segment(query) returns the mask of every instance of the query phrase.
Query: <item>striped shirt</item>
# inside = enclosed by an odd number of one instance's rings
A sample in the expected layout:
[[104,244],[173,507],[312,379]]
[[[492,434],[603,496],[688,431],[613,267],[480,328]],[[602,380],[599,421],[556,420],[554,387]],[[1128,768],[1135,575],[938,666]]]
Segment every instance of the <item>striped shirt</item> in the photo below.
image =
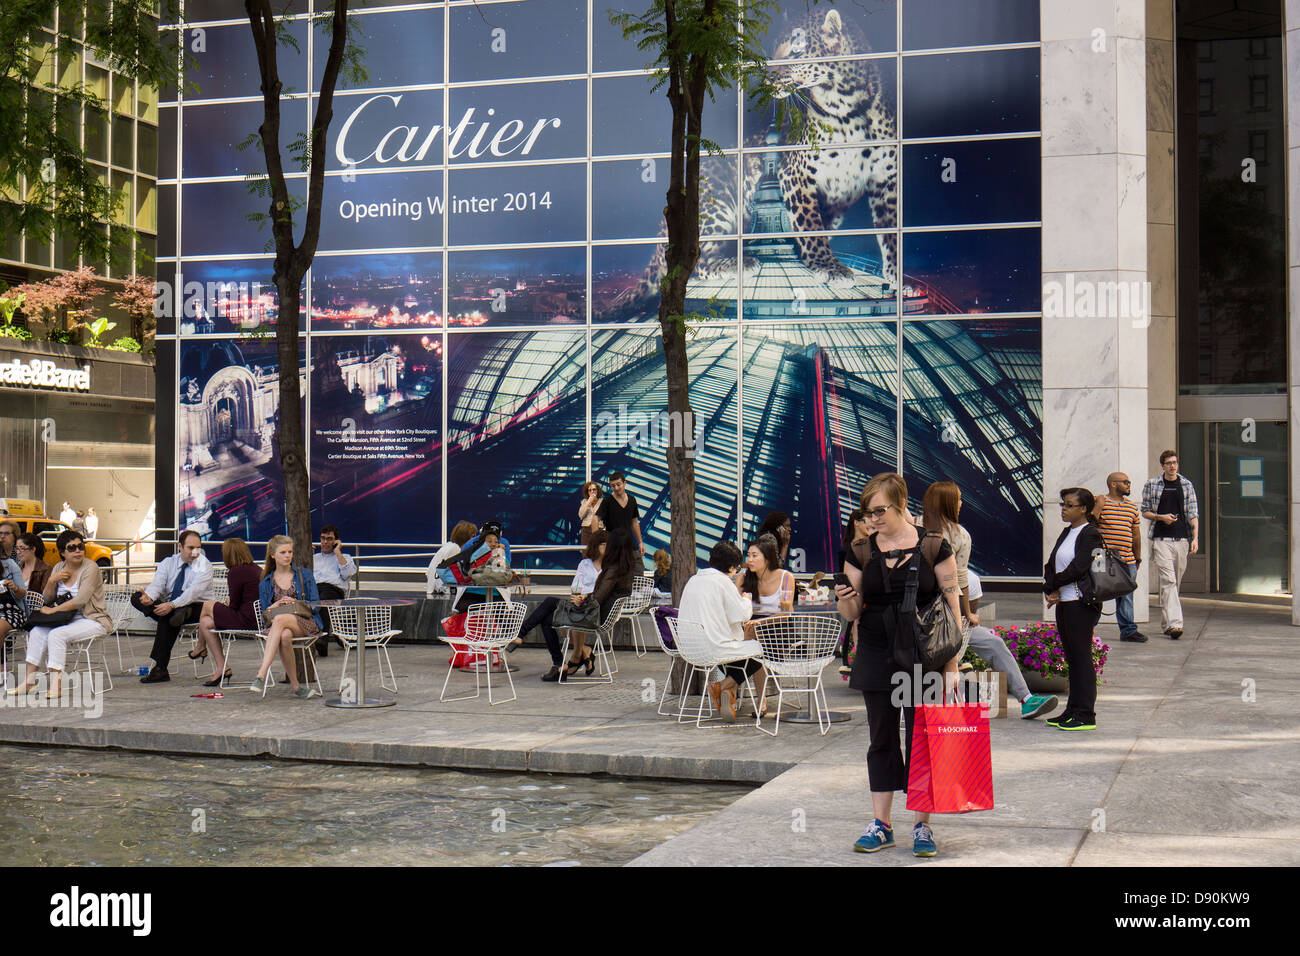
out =
[[1136,504],[1126,499],[1117,502],[1108,497],[1102,499],[1102,504],[1098,514],[1098,529],[1101,533],[1106,547],[1124,562],[1131,564],[1136,561],[1132,548],[1134,526],[1140,525],[1140,513]]

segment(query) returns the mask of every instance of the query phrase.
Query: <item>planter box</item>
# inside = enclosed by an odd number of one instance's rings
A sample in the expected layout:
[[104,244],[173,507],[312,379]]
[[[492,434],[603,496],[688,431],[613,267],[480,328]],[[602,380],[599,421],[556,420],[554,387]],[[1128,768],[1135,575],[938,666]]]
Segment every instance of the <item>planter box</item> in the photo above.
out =
[[999,671],[990,670],[968,672],[963,675],[965,696],[966,700],[971,703],[979,703],[988,706],[989,717],[1006,717],[1008,713],[1006,675]]
[[1022,666],[1021,672],[1031,692],[1035,694],[1058,694],[1069,690],[1069,679],[1064,677],[1056,678],[1046,678],[1034,671],[1025,670]]

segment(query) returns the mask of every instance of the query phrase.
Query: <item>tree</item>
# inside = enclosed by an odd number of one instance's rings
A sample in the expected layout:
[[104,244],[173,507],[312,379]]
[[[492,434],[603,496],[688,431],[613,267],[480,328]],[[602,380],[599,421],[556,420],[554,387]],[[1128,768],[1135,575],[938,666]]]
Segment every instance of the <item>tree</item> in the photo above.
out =
[[[53,234],[89,258],[106,259],[110,252],[110,235],[107,226],[121,200],[95,166],[88,164],[81,142],[82,120],[109,114],[104,99],[68,72],[55,73],[55,53],[74,64],[81,53],[66,27],[80,25],[69,4],[51,0],[8,0],[0,6],[0,131],[0,232],[11,234],[24,230],[28,236],[47,243]],[[175,43],[160,42],[156,0],[116,0],[111,4],[91,2],[85,12],[85,44],[121,75],[158,88],[175,82],[179,70]],[[54,25],[56,7],[63,7],[64,27],[51,41],[41,27]],[[167,12],[175,10],[176,0],[162,0]]]
[[93,268],[85,266],[74,271],[58,273],[46,279],[17,286],[8,292],[10,296],[24,295],[23,311],[28,315],[37,317],[46,324],[48,337],[53,341],[72,342],[77,333],[86,327],[93,314],[92,310],[87,307],[93,299],[105,292]]
[[[687,286],[700,258],[701,151],[718,152],[718,147],[701,137],[705,98],[714,99],[717,91],[736,87],[744,90],[760,107],[777,102],[777,124],[800,138],[807,138],[811,129],[800,111],[785,108],[782,82],[767,70],[762,43],[777,5],[773,0],[653,0],[645,14],[611,13],[610,19],[642,52],[653,54],[654,90],[665,86],[672,111],[668,186],[664,211],[667,239],[658,315],[666,366],[669,421],[694,422],[689,397],[689,373],[687,353],[688,319],[685,309]],[[666,454],[668,463],[674,603],[679,602],[684,585],[696,568],[694,463],[692,457],[693,437],[682,428],[671,439]]]
[[[330,45],[318,90],[317,103],[310,132],[289,145],[289,153],[306,163],[308,173],[306,202],[299,202],[289,193],[280,146],[280,99],[283,87],[278,70],[277,54],[280,43],[292,43],[277,21],[270,0],[244,0],[256,51],[263,102],[263,120],[256,133],[266,160],[267,177],[258,184],[259,191],[269,197],[269,213],[257,218],[270,226],[275,255],[273,280],[277,290],[279,305],[275,331],[280,372],[277,438],[285,487],[287,525],[298,564],[309,564],[312,552],[309,481],[307,471],[298,360],[299,318],[302,282],[314,257],[320,233],[326,152],[326,136],[331,119],[335,86],[346,62],[350,78],[363,76],[359,50],[350,41],[347,0],[336,0],[333,10],[317,14],[316,23],[329,28]],[[303,210],[301,241],[294,243],[295,212]]]
[[114,296],[114,304],[123,310],[131,319],[131,336],[144,349],[147,342],[151,341],[156,324],[155,306],[156,298],[156,284],[152,278],[134,274],[125,278],[122,288],[118,290]]

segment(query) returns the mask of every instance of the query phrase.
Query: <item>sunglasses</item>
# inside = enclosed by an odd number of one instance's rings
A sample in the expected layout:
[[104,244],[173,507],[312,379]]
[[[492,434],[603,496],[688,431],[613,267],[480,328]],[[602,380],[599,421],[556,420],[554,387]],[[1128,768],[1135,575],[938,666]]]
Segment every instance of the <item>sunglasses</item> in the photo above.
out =
[[84,551],[84,544],[80,543],[70,543],[64,546],[64,552],[76,551],[79,552]]
[[864,517],[876,520],[880,519],[891,509],[888,507],[881,507],[883,508],[869,509],[865,510]]

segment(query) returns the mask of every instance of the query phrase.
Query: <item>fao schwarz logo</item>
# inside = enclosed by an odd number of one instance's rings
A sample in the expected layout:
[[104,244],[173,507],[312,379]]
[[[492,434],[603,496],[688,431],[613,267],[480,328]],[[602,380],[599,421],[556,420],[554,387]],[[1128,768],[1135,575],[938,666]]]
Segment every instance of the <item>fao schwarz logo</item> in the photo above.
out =
[[75,884],[68,893],[57,893],[51,896],[50,926],[59,928],[116,927],[130,928],[135,936],[148,936],[151,931],[151,909],[152,901],[150,893],[82,893]]

